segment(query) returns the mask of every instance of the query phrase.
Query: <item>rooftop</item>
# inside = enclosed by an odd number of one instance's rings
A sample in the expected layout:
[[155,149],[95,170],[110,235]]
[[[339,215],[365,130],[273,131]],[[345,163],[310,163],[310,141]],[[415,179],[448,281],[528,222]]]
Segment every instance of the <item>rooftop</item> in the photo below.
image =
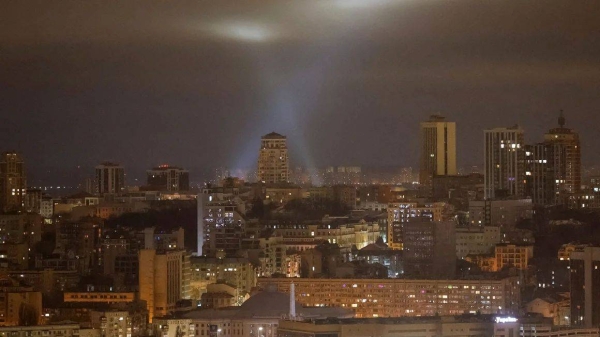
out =
[[286,137],[282,135],[275,132],[272,132],[270,133],[263,136],[262,135],[262,139],[286,139]]

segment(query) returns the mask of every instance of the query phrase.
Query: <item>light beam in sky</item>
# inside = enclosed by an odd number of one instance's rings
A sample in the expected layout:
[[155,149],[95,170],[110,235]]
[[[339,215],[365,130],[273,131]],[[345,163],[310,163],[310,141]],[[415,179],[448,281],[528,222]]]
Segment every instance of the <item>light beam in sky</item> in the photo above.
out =
[[[311,63],[287,75],[283,79],[279,71],[287,60],[277,59],[260,47],[254,51],[255,68],[258,74],[257,85],[261,86],[269,113],[260,126],[262,134],[274,131],[288,136],[288,146],[290,150],[290,158],[297,163],[314,172],[315,165],[306,134],[302,125],[318,104],[319,96],[328,77],[336,66],[338,61],[348,53],[360,52],[352,42],[354,33],[369,27],[377,16],[365,16],[363,11],[399,4],[404,0],[330,0],[311,6],[308,2],[302,10],[315,14],[312,20],[334,25],[335,29],[323,32],[309,24],[296,26],[292,23],[277,23],[267,20],[270,25],[261,20],[244,22],[231,21],[215,26],[219,34],[245,42],[255,42],[276,43],[289,34],[305,34],[319,42],[306,52],[312,55]],[[239,153],[234,167],[255,167],[259,140],[255,130],[249,130],[247,139],[253,139]],[[322,177],[312,174],[313,184],[322,185]]]
[[277,29],[281,29],[271,27],[264,23],[247,21],[226,21],[224,22],[220,22],[209,26],[208,30],[219,36],[240,41],[257,43],[264,42],[275,41],[279,36]]

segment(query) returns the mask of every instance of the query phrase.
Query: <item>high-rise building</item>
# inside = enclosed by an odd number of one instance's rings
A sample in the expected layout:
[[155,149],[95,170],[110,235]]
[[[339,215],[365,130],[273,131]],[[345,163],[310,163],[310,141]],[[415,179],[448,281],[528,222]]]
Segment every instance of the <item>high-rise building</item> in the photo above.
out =
[[515,197],[519,198],[525,195],[525,155],[524,132],[520,127],[515,126],[511,128],[497,128],[484,131],[484,195],[485,199],[491,199],[507,197]]
[[456,225],[454,221],[426,221],[407,222],[403,224],[402,229],[403,233],[404,269],[406,275],[412,277],[444,279],[451,279],[455,277],[456,261],[456,255],[451,253],[455,251],[456,243],[455,231]]
[[96,185],[95,192],[99,194],[112,193],[117,193],[122,191],[125,185],[124,181],[125,179],[124,169],[121,165],[108,162],[103,163],[103,164],[96,166],[96,177],[95,181]]
[[0,158],[0,211],[6,211],[18,209],[24,207],[27,186],[26,185],[26,176],[24,164],[24,161],[20,155],[12,150],[8,152],[4,152]]
[[531,198],[534,204],[547,206],[565,204],[569,195],[581,192],[581,157],[579,135],[571,129],[564,127],[565,119],[561,111],[558,121],[560,127],[549,130],[545,135],[544,142],[526,146],[526,195]]
[[570,256],[570,275],[571,317],[571,324],[589,327],[597,327],[600,323],[600,299],[597,294],[600,290],[600,247],[593,247],[589,246],[573,251]]
[[388,204],[387,209],[388,214],[386,242],[391,249],[397,249],[402,250],[404,241],[403,234],[403,224],[416,221],[419,222],[425,219],[432,221],[443,221],[446,217],[446,212],[448,208],[447,204],[443,202],[439,202],[423,204],[419,204],[415,202],[408,202],[406,203],[392,203]]
[[526,166],[526,188],[525,195],[532,199],[533,204],[540,205],[549,205],[553,203],[554,197],[554,189],[553,172],[554,168],[552,164],[553,160],[549,158],[554,156],[550,148],[544,143],[538,143],[533,145],[527,145],[525,150]]
[[427,122],[422,122],[420,126],[421,134],[421,148],[420,161],[419,182],[426,190],[431,190],[433,176],[438,175],[457,175],[456,160],[456,126],[454,122],[447,122],[444,117],[433,114]]
[[258,175],[259,181],[269,184],[282,183],[287,183],[289,180],[289,170],[288,153],[286,137],[277,133],[273,132],[261,137],[261,147],[259,152],[258,167]]
[[555,153],[552,164],[555,168],[554,173],[555,174],[554,181],[558,184],[557,188],[559,193],[578,193],[581,189],[581,147],[578,133],[571,129],[565,127],[566,120],[561,110],[558,120],[559,127],[551,129],[544,136],[544,143],[553,148],[553,153]]
[[189,173],[188,171],[178,167],[166,165],[161,165],[159,166],[147,171],[147,185],[152,189],[163,191],[173,191],[171,192],[185,191],[189,191]]
[[153,317],[158,317],[167,315],[175,310],[177,302],[183,299],[189,299],[189,295],[190,266],[189,255],[183,250],[159,251],[152,249],[142,249],[139,253],[139,293],[140,299],[146,301],[148,310],[149,321],[152,322]]

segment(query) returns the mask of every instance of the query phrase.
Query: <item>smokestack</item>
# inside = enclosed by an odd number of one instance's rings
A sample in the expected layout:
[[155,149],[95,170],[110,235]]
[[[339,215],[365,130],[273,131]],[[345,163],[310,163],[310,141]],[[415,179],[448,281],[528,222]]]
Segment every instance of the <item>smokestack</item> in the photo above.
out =
[[295,286],[293,282],[292,282],[290,286],[290,307],[289,314],[290,318],[294,319],[296,316],[295,297]]

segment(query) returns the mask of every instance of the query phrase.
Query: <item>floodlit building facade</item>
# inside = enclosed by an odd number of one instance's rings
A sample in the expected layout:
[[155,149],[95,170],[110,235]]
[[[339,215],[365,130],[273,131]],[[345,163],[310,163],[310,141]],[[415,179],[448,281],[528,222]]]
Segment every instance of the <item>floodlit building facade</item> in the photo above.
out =
[[259,181],[269,184],[285,183],[289,182],[289,166],[287,142],[286,137],[277,133],[273,132],[261,137],[261,146],[259,151],[258,168],[258,175]]
[[151,323],[154,316],[164,316],[175,310],[177,302],[183,299],[189,299],[189,276],[190,266],[189,257],[186,252],[181,250],[167,251],[159,251],[152,249],[142,249],[139,253],[139,294],[140,300],[146,301],[149,314],[149,320]]
[[456,162],[456,126],[454,122],[447,122],[444,117],[436,115],[432,115],[429,120],[420,124],[421,138],[421,151],[420,160],[419,183],[430,191],[432,187],[432,181],[434,176],[439,175],[457,175]]
[[203,294],[207,291],[208,285],[221,282],[231,285],[236,289],[235,297],[234,301],[236,305],[240,305],[251,291],[256,285],[257,275],[255,268],[248,259],[244,258],[222,257],[206,257],[191,257],[191,272],[190,289],[191,298],[199,300]]

